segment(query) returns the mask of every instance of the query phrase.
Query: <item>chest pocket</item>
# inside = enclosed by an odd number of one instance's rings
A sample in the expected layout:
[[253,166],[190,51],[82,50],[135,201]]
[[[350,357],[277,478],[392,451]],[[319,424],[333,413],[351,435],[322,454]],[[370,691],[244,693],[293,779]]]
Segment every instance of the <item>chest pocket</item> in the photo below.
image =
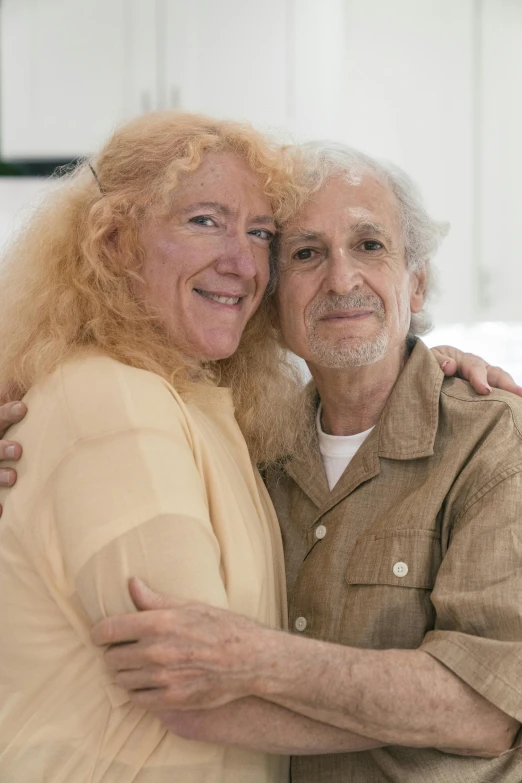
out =
[[433,588],[441,560],[440,538],[433,531],[404,529],[366,535],[358,540],[349,558],[344,580],[350,585],[387,585],[400,587],[419,588],[429,590]]

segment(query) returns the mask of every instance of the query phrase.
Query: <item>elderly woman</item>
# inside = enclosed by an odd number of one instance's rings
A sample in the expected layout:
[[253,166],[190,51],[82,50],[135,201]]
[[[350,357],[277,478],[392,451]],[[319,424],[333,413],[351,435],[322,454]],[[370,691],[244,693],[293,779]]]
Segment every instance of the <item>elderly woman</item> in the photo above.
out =
[[289,447],[280,438],[287,429],[276,424],[296,415],[291,364],[281,373],[282,355],[271,324],[265,293],[270,278],[269,249],[277,224],[298,201],[281,153],[247,126],[166,112],[138,119],[114,134],[91,168],[85,163],[63,180],[11,247],[3,264],[0,311],[0,387],[9,401],[24,397],[30,413],[9,435],[24,445],[17,486],[5,496],[0,536],[1,629],[0,779],[19,783],[93,781],[160,783],[199,781],[278,781],[286,778],[285,758],[185,741],[167,732],[156,717],[132,706],[124,692],[112,684],[101,654],[89,640],[90,625],[103,617],[133,608],[126,586],[130,575],[139,575],[159,590],[227,607],[276,628],[285,624],[284,572],[279,528],[268,495],[251,460],[266,461]]
[[[156,716],[137,708],[111,680],[99,649],[91,645],[89,629],[100,618],[134,609],[126,589],[129,576],[138,575],[158,591],[227,608],[275,628],[285,627],[282,545],[272,506],[252,460],[263,463],[290,452],[299,415],[299,384],[277,341],[266,291],[270,278],[269,247],[279,221],[285,220],[300,203],[287,160],[250,128],[203,118],[165,113],[142,118],[116,133],[91,167],[84,165],[68,176],[12,246],[2,279],[0,385],[9,401],[24,396],[30,413],[9,435],[25,444],[16,488],[2,496],[4,511],[0,533],[3,700],[0,709],[0,778],[25,783],[69,781],[275,783],[288,777],[285,757],[187,741],[168,733]],[[265,702],[262,747],[277,751],[278,745],[312,753],[315,741],[334,750],[350,749],[354,735],[295,714],[289,730],[281,707]]]

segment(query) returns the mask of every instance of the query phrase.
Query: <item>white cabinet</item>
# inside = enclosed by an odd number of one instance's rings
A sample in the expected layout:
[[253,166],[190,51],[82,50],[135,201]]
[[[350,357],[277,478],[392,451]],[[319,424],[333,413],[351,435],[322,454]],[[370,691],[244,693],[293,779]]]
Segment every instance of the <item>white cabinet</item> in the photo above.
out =
[[91,152],[98,146],[116,124],[145,108],[146,84],[154,83],[155,30],[150,14],[143,13],[143,4],[137,0],[2,0],[1,51],[2,69],[1,143],[3,159],[68,159]]
[[164,62],[159,67],[164,92],[162,105],[210,114],[214,116],[248,120],[260,126],[286,126],[288,118],[288,70],[287,55],[289,36],[288,0],[229,0],[219,2],[215,0],[160,0],[159,11],[163,33]]
[[247,119],[261,126],[286,126],[288,117],[287,57],[289,0],[265,0],[260,8],[254,0],[61,0],[2,0],[0,45],[2,65],[1,148],[5,160],[50,159],[66,160],[93,152],[117,124],[140,113],[160,108],[178,108],[224,117]]

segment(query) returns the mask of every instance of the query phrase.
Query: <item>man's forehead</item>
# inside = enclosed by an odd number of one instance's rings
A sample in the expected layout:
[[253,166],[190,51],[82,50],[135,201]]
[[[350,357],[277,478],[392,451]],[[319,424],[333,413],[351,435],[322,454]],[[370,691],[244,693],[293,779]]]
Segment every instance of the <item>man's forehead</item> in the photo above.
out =
[[287,226],[283,232],[285,241],[297,236],[315,235],[322,233],[327,223],[335,223],[340,220],[344,228],[352,227],[357,228],[366,223],[368,228],[373,224],[389,230],[397,225],[399,217],[398,203],[394,193],[388,185],[371,172],[366,171],[356,180],[351,174],[349,178],[341,175],[331,176]]

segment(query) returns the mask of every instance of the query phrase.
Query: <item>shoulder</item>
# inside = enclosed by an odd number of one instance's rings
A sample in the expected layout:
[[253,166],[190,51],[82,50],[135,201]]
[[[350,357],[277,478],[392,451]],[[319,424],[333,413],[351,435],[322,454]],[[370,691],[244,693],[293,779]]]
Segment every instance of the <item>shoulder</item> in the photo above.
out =
[[515,439],[522,441],[522,398],[508,392],[495,389],[490,395],[480,395],[475,392],[469,383],[457,378],[451,378],[444,381],[441,392],[441,404],[443,409],[448,415],[457,417],[477,429],[489,432],[498,428],[498,436],[512,434]]
[[116,431],[135,429],[180,430],[186,419],[186,409],[179,395],[164,379],[154,373],[128,366],[108,357],[100,356],[89,356],[74,359],[65,363],[49,377],[46,387],[41,390],[44,395],[60,399],[63,406],[62,414],[66,416],[76,439],[90,438]]

